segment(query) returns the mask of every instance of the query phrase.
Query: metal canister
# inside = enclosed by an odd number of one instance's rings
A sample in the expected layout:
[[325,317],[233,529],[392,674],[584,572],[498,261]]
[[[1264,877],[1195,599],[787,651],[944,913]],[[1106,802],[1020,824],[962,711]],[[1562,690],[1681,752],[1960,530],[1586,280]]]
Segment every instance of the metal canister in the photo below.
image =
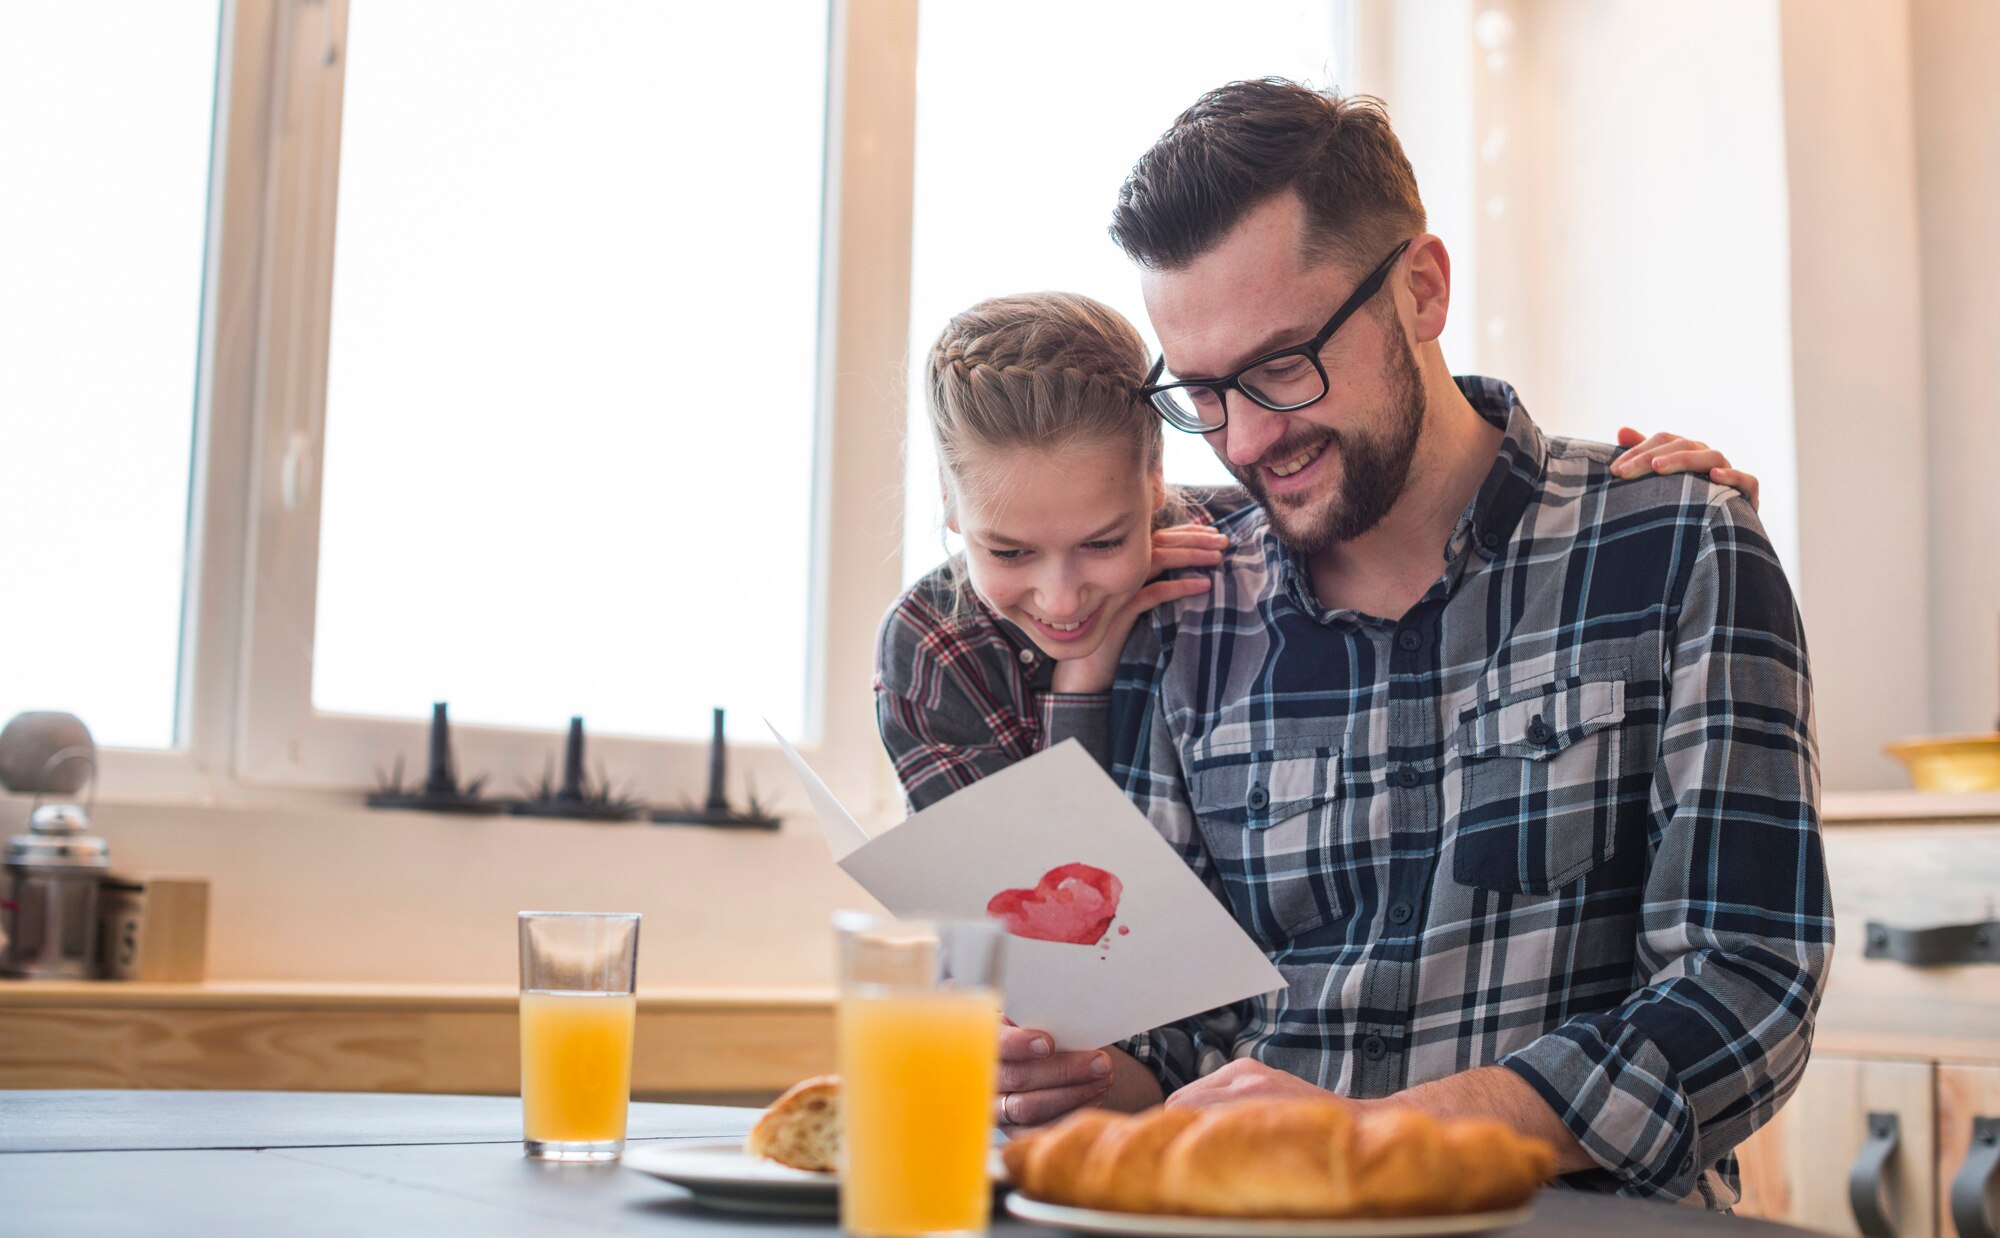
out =
[[99,886],[110,860],[105,840],[88,834],[89,817],[81,807],[69,803],[38,806],[31,815],[28,833],[10,837],[5,849],[6,894],[0,901],[0,922],[4,922],[7,943],[0,953],[0,975],[31,978],[92,978],[98,974],[97,938]]

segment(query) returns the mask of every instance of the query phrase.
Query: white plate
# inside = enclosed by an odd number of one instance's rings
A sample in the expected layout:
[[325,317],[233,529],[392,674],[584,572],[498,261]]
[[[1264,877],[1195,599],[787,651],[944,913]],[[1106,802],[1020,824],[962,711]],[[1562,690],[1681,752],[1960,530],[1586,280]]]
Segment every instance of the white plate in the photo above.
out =
[[[739,1139],[628,1144],[620,1160],[623,1166],[687,1189],[700,1205],[730,1211],[809,1216],[832,1216],[838,1212],[838,1179],[835,1174],[798,1170],[748,1153]],[[1004,1170],[996,1150],[989,1165],[996,1190],[1004,1186]]]
[[1417,1218],[1306,1219],[1240,1219],[1125,1213],[1051,1204],[1029,1199],[1017,1192],[1009,1195],[1006,1207],[1016,1218],[1089,1233],[1115,1235],[1141,1234],[1175,1238],[1429,1238],[1433,1236],[1477,1234],[1522,1224],[1531,1214],[1527,1207],[1506,1211]]
[[838,1207],[838,1188],[835,1174],[797,1170],[748,1153],[740,1140],[723,1141],[677,1141],[628,1145],[621,1158],[623,1166],[687,1189],[701,1205],[724,1210],[820,1216],[835,1215]]

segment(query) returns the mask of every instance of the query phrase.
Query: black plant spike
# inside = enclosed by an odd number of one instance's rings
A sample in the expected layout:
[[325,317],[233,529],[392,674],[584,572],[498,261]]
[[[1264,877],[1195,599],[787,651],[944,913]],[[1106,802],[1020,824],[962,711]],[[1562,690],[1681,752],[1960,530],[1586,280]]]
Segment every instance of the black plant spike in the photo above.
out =
[[509,811],[516,815],[546,818],[566,818],[597,821],[621,821],[636,818],[643,807],[639,801],[613,796],[608,775],[601,766],[594,782],[588,775],[585,760],[584,726],[582,716],[571,717],[565,744],[563,778],[559,789],[554,783],[552,757],[539,787],[532,794],[509,805]]
[[502,812],[503,804],[480,798],[485,776],[473,779],[462,791],[457,784],[446,704],[439,701],[434,704],[429,736],[427,775],[422,783],[407,790],[404,785],[404,756],[396,754],[390,776],[385,779],[378,774],[378,790],[367,797],[366,802],[370,807],[479,815]]
[[659,808],[649,814],[649,820],[662,824],[688,824],[735,828],[778,829],[781,821],[763,810],[752,788],[747,811],[738,811],[729,802],[726,792],[725,711],[717,707],[712,714],[712,734],[709,758],[707,795],[698,807],[686,796],[676,805]]

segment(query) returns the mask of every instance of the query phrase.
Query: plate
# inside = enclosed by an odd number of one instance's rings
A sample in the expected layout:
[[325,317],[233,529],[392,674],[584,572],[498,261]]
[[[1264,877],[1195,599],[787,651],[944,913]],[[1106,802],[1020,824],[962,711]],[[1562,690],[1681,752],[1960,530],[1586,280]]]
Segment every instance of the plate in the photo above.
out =
[[687,1189],[699,1204],[721,1210],[808,1216],[833,1216],[838,1210],[838,1181],[835,1174],[794,1169],[748,1153],[740,1139],[727,1141],[681,1141],[628,1145],[620,1160],[625,1167]]
[[1515,1226],[1527,1220],[1531,1211],[1526,1207],[1506,1211],[1413,1218],[1288,1219],[1246,1219],[1125,1213],[1043,1203],[1013,1192],[1006,1201],[1009,1212],[1023,1220],[1089,1233],[1115,1235],[1139,1234],[1176,1238],[1425,1238],[1482,1233]]
[[[794,1169],[748,1153],[739,1139],[628,1144],[620,1162],[626,1167],[688,1190],[698,1204],[718,1210],[802,1216],[834,1216],[838,1210],[838,1177],[834,1174]],[[996,1190],[1005,1187],[1004,1170],[996,1149],[988,1166]]]

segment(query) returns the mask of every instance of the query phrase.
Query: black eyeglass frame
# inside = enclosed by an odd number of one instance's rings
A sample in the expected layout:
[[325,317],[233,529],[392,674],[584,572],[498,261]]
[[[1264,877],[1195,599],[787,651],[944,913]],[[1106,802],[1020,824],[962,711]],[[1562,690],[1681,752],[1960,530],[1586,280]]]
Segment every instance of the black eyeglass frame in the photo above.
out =
[[[1331,383],[1320,354],[1341,326],[1379,292],[1398,261],[1414,241],[1408,238],[1389,253],[1332,315],[1316,335],[1307,342],[1259,356],[1228,375],[1217,378],[1157,383],[1165,368],[1164,354],[1158,358],[1134,396],[1147,402],[1168,425],[1188,433],[1209,434],[1225,428],[1228,422],[1227,391],[1235,389],[1262,408],[1275,412],[1290,412],[1307,407],[1325,397]],[[1288,404],[1278,404],[1260,396],[1240,381],[1243,375],[1284,357],[1305,356],[1320,377],[1321,390],[1309,399]],[[1182,413],[1163,404],[1158,397],[1166,393],[1191,388],[1206,388],[1214,392],[1222,416],[1214,425],[1198,420],[1191,425]]]

